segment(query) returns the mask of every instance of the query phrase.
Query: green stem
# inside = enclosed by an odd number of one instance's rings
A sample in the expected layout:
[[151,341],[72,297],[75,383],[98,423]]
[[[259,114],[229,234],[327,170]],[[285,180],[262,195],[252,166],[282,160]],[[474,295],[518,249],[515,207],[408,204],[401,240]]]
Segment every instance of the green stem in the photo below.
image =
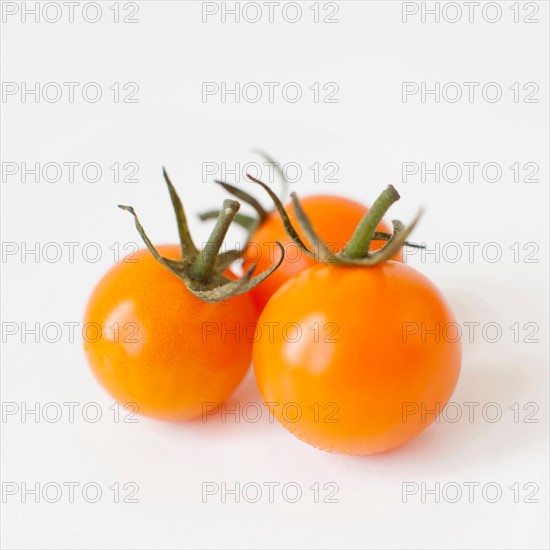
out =
[[257,199],[248,193],[232,185],[220,180],[215,180],[215,183],[222,186],[225,190],[233,195],[239,199],[245,202],[251,206],[255,209],[258,215],[258,223],[260,224],[267,218],[269,214],[267,212],[262,206]]
[[198,255],[198,251],[194,244],[189,231],[182,203],[164,167],[163,168],[163,175],[169,191],[170,196],[176,217],[181,248],[182,257]]
[[[258,222],[254,217],[239,213],[237,213],[234,219],[234,223],[242,227],[251,233],[256,226],[257,226]],[[217,219],[219,215],[219,210],[210,210],[199,214],[199,219],[202,221],[213,219]]]
[[278,174],[280,178],[281,182],[281,189],[279,195],[281,202],[285,201],[286,197],[288,193],[288,189],[289,183],[285,176],[284,172],[281,167],[280,163],[276,162],[274,159],[264,152],[260,150],[252,150],[256,153],[263,157],[268,163],[272,164],[275,170]]
[[365,258],[368,254],[371,242],[377,227],[390,206],[400,198],[398,193],[392,185],[389,185],[379,196],[357,227],[350,241],[342,252],[342,256],[356,259]]
[[208,281],[215,270],[218,253],[222,245],[227,232],[240,206],[237,201],[226,199],[224,201],[222,210],[220,210],[217,221],[207,242],[196,258],[191,269],[191,274],[192,278],[200,281]]

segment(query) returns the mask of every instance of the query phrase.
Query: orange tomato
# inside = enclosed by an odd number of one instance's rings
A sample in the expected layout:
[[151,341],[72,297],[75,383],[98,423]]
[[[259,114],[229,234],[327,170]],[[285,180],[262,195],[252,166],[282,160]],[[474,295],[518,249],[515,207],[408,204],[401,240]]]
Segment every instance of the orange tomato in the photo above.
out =
[[[278,241],[285,247],[285,257],[280,267],[265,280],[251,291],[253,297],[261,311],[277,289],[292,276],[315,265],[315,260],[304,254],[287,235],[278,212],[275,209],[253,234],[243,254],[244,260],[243,266],[246,271],[253,263],[257,263],[257,272],[262,272],[280,258],[280,253],[274,242]],[[359,222],[368,211],[366,207],[355,201],[339,196],[317,195],[299,199],[300,203],[320,238],[326,241],[332,250],[339,251],[345,246],[352,236]],[[293,206],[291,202],[284,206],[303,241],[308,244],[296,221]],[[373,241],[371,249],[376,250],[383,246],[384,241]],[[384,222],[378,226],[377,231],[389,232],[389,228]],[[395,259],[402,259],[400,254]]]
[[[187,419],[201,415],[205,403],[220,405],[238,384],[249,367],[253,343],[243,338],[209,338],[213,333],[250,323],[254,326],[257,316],[256,308],[250,295],[240,295],[222,303],[208,304],[193,296],[179,279],[156,261],[147,249],[143,249],[133,256],[134,263],[122,262],[113,267],[101,280],[91,295],[84,319],[87,337],[84,346],[88,360],[97,379],[112,396],[123,404],[131,402],[139,406],[139,412],[152,417],[167,419]],[[166,245],[158,247],[159,254],[172,259],[179,258],[180,246]]]
[[[264,400],[282,425],[305,442],[327,451],[357,455],[365,455],[389,450],[406,442],[426,428],[436,418],[432,411],[441,411],[451,396],[459,375],[461,360],[461,347],[449,325],[455,318],[440,292],[425,276],[401,262],[388,261],[372,267],[341,267],[319,264],[292,277],[273,296],[263,311],[258,322],[259,327],[271,327],[271,335],[266,330],[254,345],[253,360],[257,383]],[[434,329],[440,333],[436,335],[427,332]]]

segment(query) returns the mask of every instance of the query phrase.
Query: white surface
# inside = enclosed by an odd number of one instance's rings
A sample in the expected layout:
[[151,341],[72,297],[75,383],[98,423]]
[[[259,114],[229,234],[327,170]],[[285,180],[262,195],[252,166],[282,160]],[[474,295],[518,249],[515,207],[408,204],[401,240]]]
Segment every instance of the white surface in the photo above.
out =
[[[66,331],[58,343],[23,343],[19,333],[2,343],[2,401],[23,404],[99,403],[103,416],[97,424],[83,421],[80,405],[72,424],[67,415],[52,423],[2,414],[2,479],[4,483],[97,482],[104,491],[99,503],[84,502],[78,488],[72,504],[65,492],[59,502],[21,502],[21,494],[5,496],[2,506],[2,546],[8,548],[548,548],[548,253],[548,2],[538,2],[538,24],[514,23],[510,3],[502,2],[502,20],[491,25],[477,15],[474,23],[421,23],[417,16],[402,24],[400,2],[340,2],[337,24],[313,24],[310,2],[303,2],[303,20],[289,25],[277,14],[275,23],[219,23],[219,15],[202,24],[200,2],[140,2],[137,24],[114,24],[106,2],[101,22],[83,23],[77,8],[76,23],[24,23],[15,15],[2,25],[2,81],[99,82],[107,99],[114,81],[139,83],[138,103],[32,102],[10,97],[2,103],[2,162],[99,162],[105,173],[100,182],[23,182],[15,176],[2,183],[2,241],[19,243],[80,242],[74,263],[66,254],[56,263],[9,257],[2,264],[2,322],[20,323],[79,322],[92,287],[113,262],[112,243],[140,242],[129,217],[116,208],[116,203],[134,204],[155,242],[175,241],[176,231],[160,169],[166,165],[183,198],[198,242],[209,231],[192,214],[218,205],[224,194],[210,182],[202,183],[202,163],[259,160],[249,150],[259,146],[284,163],[294,161],[303,166],[304,176],[294,187],[300,194],[335,191],[369,203],[387,183],[394,183],[403,197],[391,214],[407,221],[421,204],[427,210],[414,238],[420,242],[497,242],[504,252],[501,261],[489,263],[477,251],[474,261],[410,260],[444,291],[461,322],[497,323],[504,329],[500,342],[465,341],[463,370],[453,402],[480,402],[472,423],[465,413],[458,423],[440,422],[405,447],[380,456],[356,458],[325,454],[295,439],[264,414],[259,423],[213,421],[174,425],[140,418],[138,423],[113,422],[112,401],[92,378],[78,339],[71,344]],[[400,182],[402,162],[498,162],[504,170],[501,182],[445,183]],[[499,82],[504,98],[493,105],[477,98],[473,103],[400,101],[402,82]],[[200,101],[204,81],[301,83],[305,97],[299,103],[269,102]],[[202,483],[298,483],[304,491],[299,503],[288,503],[277,490],[272,504],[265,493],[258,503],[201,497]],[[504,490],[500,502],[488,503],[477,490],[472,504],[465,493],[457,504],[416,496],[402,503],[402,483],[433,484],[496,483]],[[308,88],[314,82],[338,82],[338,104],[313,103]],[[139,183],[113,184],[109,165],[133,161],[139,163]],[[314,163],[338,162],[338,184],[314,183],[307,167]],[[508,85],[535,81],[540,87],[537,104],[514,103]],[[513,183],[508,165],[533,161],[539,164],[538,183]],[[309,486],[315,483],[338,483],[337,503],[315,503]],[[110,485],[136,482],[138,503],[114,504]],[[510,325],[537,323],[539,343],[514,343]],[[537,263],[514,263],[510,245],[537,242]],[[230,402],[260,401],[251,372]],[[514,503],[513,485],[536,484],[538,503]],[[533,402],[538,423],[515,422],[510,406]],[[78,251],[88,242],[99,242],[104,255],[96,264],[84,261]],[[502,407],[502,420],[491,424],[480,415],[481,406],[491,401]]]

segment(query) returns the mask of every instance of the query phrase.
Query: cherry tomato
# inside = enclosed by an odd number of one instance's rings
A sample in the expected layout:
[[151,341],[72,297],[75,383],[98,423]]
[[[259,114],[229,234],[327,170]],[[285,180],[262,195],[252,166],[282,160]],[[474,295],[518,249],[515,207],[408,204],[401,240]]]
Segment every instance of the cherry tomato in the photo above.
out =
[[[302,253],[287,235],[278,212],[274,209],[253,234],[244,252],[244,270],[256,263],[258,272],[263,271],[280,258],[280,252],[275,246],[275,241],[279,241],[285,248],[285,257],[280,267],[265,280],[251,291],[255,301],[261,311],[276,290],[293,275],[315,265],[315,260]],[[351,238],[358,223],[368,211],[366,207],[355,201],[340,196],[316,195],[300,199],[300,204],[315,228],[319,236],[335,251],[341,250]],[[284,205],[294,226],[297,227],[292,202]],[[384,242],[373,240],[371,249],[376,250],[383,246]],[[389,228],[384,222],[377,227],[378,231],[389,233]],[[297,231],[304,242],[308,242],[298,227]],[[393,259],[401,260],[401,254]]]
[[418,434],[436,418],[432,411],[441,411],[451,396],[459,375],[461,360],[461,348],[452,329],[454,318],[442,295],[428,279],[412,268],[400,262],[387,261],[372,267],[344,267],[319,264],[292,277],[274,294],[260,316],[259,327],[271,327],[271,334],[266,329],[254,345],[253,360],[257,382],[265,403],[272,403],[272,412],[282,425],[305,442],[327,451],[357,455],[377,453],[399,446]]
[[[234,297],[226,302],[212,304],[204,302],[192,295],[181,281],[155,260],[148,250],[144,249],[135,254],[132,262],[122,262],[113,267],[100,281],[91,296],[84,319],[86,330],[85,351],[95,376],[108,392],[122,404],[131,402],[136,404],[141,414],[164,419],[187,419],[201,415],[204,403],[219,404],[225,400],[238,384],[249,367],[252,350],[252,341],[241,338],[209,338],[212,333],[256,323],[257,313],[252,298],[246,294]],[[180,246],[165,245],[158,247],[159,254],[172,259],[179,258]]]

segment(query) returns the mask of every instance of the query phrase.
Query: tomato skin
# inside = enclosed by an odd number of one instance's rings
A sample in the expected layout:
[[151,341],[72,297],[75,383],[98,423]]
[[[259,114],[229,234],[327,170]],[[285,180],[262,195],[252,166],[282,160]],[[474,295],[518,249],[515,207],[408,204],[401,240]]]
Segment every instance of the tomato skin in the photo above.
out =
[[[291,322],[300,326],[301,337],[294,342],[297,332],[294,327],[285,340],[280,330],[271,338],[263,337],[254,344],[253,360],[257,383],[265,402],[279,404],[272,407],[272,412],[282,425],[305,442],[327,451],[356,455],[365,455],[383,452],[403,444],[427,427],[436,417],[428,411],[442,410],[452,394],[459,375],[461,360],[461,344],[440,336],[438,343],[428,334],[422,343],[421,328],[423,322],[426,331],[455,321],[454,317],[440,292],[427,278],[402,262],[388,261],[370,268],[338,267],[320,264],[293,277],[276,292],[260,316],[259,327],[276,322],[280,328]],[[283,415],[284,406],[290,403],[296,403],[302,417],[296,420],[296,407]],[[414,325],[420,330],[412,336]]]
[[[279,241],[285,248],[286,255],[280,267],[265,280],[251,291],[253,297],[261,311],[278,288],[292,276],[315,265],[315,260],[302,253],[286,234],[279,214],[275,209],[251,237],[249,245],[245,248],[244,255],[245,260],[243,266],[245,270],[255,263],[257,264],[257,273],[263,272],[281,257],[274,241]],[[320,238],[326,241],[332,247],[341,250],[351,238],[358,224],[368,210],[364,205],[350,199],[339,196],[325,195],[316,195],[300,198],[300,203]],[[292,202],[284,206],[304,243],[308,243],[298,226]],[[385,241],[372,241],[371,250],[378,250]],[[379,231],[390,232],[388,226],[383,222],[377,227]],[[401,253],[393,259],[401,260]]]
[[[141,414],[164,419],[184,420],[202,415],[203,403],[222,403],[239,383],[250,365],[252,346],[250,341],[229,335],[222,344],[219,334],[215,339],[205,335],[209,331],[231,329],[238,323],[242,326],[257,321],[257,310],[250,295],[237,296],[223,303],[208,304],[193,296],[181,281],[153,258],[148,250],[143,249],[133,256],[135,263],[119,262],[102,278],[91,295],[84,318],[85,327],[89,326],[84,346],[88,361],[96,377],[108,392],[122,404],[130,402],[136,403]],[[176,244],[156,247],[162,256],[177,259],[181,250]],[[102,328],[101,338],[97,339],[93,326]]]

